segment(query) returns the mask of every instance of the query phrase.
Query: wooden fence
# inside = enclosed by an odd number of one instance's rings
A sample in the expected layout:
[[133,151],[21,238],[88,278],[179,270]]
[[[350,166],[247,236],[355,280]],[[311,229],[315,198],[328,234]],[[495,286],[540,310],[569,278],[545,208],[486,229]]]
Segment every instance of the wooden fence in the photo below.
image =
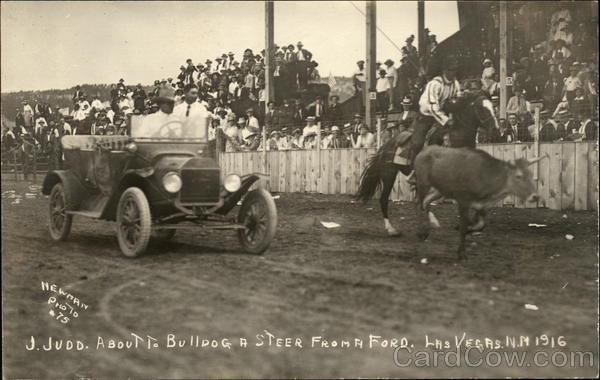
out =
[[[272,192],[307,192],[327,194],[353,194],[357,191],[360,177],[368,159],[377,149],[342,149],[281,151],[221,153],[219,158],[220,166],[225,173],[234,173],[243,174],[255,172],[268,174],[263,180],[265,187]],[[549,158],[531,166],[538,185],[539,201],[523,203],[511,195],[497,205],[509,205],[522,208],[545,207],[558,210],[597,210],[598,202],[598,154],[596,142],[563,142],[559,143],[522,144],[482,144],[477,147],[497,158],[505,160],[536,157],[538,148],[540,155],[548,154]],[[412,201],[414,196],[410,189],[405,176],[400,173],[391,195],[391,200]]]

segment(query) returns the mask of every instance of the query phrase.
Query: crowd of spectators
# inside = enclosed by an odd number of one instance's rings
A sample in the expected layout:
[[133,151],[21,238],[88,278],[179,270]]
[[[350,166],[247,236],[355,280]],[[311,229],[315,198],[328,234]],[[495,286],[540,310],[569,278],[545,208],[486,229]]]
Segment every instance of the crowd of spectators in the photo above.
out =
[[[241,151],[263,149],[262,130],[267,134],[266,150],[329,148],[376,147],[375,126],[366,124],[359,113],[351,120],[344,120],[338,96],[317,96],[313,102],[304,105],[298,93],[305,91],[309,83],[319,81],[318,64],[299,41],[296,45],[274,46],[274,85],[276,93],[296,94],[290,97],[284,96],[280,105],[270,101],[265,108],[265,50],[257,54],[247,48],[239,61],[233,52],[196,64],[188,58],[176,77],[154,81],[154,86],[147,92],[141,84],[129,87],[122,78],[111,86],[110,99],[104,100],[85,94],[78,85],[73,94],[73,106],[68,114],[46,103],[24,101],[17,110],[16,127],[7,129],[3,135],[3,149],[20,148],[22,152],[36,148],[49,155],[52,166],[60,166],[60,137],[67,134],[110,135],[127,134],[126,121],[128,114],[146,115],[158,112],[159,106],[155,100],[165,87],[173,91],[175,107],[185,102],[188,89],[194,89],[195,99],[211,114],[209,140],[214,141],[219,134],[223,145],[219,148],[228,151]],[[510,97],[506,106],[507,119],[499,118],[500,129],[491,136],[480,130],[478,142],[508,142],[593,140],[598,137],[598,84],[597,55],[593,37],[581,23],[576,28],[568,10],[561,9],[553,15],[549,40],[531,47],[528,54],[512,61]],[[414,35],[409,36],[402,47],[398,66],[391,58],[377,64],[377,111],[381,119],[381,143],[385,142],[396,130],[409,128],[417,113],[418,99],[428,79],[425,68],[427,59],[436,53],[437,37],[426,30],[425,52],[420,54],[414,44]],[[494,60],[484,55],[482,72],[476,87],[488,95],[498,111],[500,86]],[[365,97],[365,61],[359,60],[352,76],[355,93],[362,102]],[[534,108],[541,105],[539,134],[533,121]],[[387,122],[386,117],[393,111],[400,111],[399,120]]]
[[[494,138],[489,137],[485,140],[493,142],[533,141],[538,139],[545,142],[559,141],[594,140],[598,137],[598,75],[596,38],[590,34],[594,29],[587,28],[584,23],[576,23],[568,9],[562,7],[551,16],[547,40],[529,48],[528,53],[512,61],[512,85],[509,89],[512,95],[506,105],[507,120],[500,119],[500,134]],[[482,88],[497,104],[500,90],[499,77],[491,58],[485,58],[482,63],[483,67],[481,78]],[[538,136],[533,120],[535,106],[540,107],[540,131]]]

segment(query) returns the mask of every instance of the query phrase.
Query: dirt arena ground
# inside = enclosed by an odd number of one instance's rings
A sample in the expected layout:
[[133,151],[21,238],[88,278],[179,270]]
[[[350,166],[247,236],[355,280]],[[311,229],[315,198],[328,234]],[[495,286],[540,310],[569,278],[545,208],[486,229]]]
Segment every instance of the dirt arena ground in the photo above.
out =
[[[76,217],[70,239],[64,243],[52,243],[46,230],[47,200],[26,183],[2,180],[2,220],[3,371],[5,378],[157,377],[166,378],[204,378],[377,377],[534,376],[539,377],[598,376],[597,318],[598,298],[597,213],[504,208],[492,210],[485,233],[469,238],[468,261],[457,264],[455,257],[458,235],[452,227],[456,222],[455,206],[446,204],[435,207],[442,226],[424,243],[416,239],[416,216],[412,204],[394,204],[391,208],[393,224],[404,232],[403,238],[386,237],[377,203],[355,204],[347,197],[281,194],[278,200],[279,230],[270,250],[260,257],[241,253],[235,235],[229,231],[209,233],[178,232],[173,242],[153,244],[146,255],[135,260],[121,257],[112,224]],[[458,365],[420,361],[401,368],[419,351],[432,354],[434,349],[425,345],[438,339],[446,351],[466,350],[466,343],[484,342],[491,338],[498,352],[527,352],[526,364],[470,367],[464,360]],[[48,304],[49,297],[66,298],[41,287],[43,282],[56,285],[89,306],[65,324],[56,319],[59,310]],[[562,364],[564,358],[555,352],[591,351],[594,366]],[[531,358],[538,351],[557,358],[558,365],[536,366]],[[278,338],[290,338],[289,345],[300,343],[303,347],[278,347],[264,330]],[[45,351],[49,336],[64,343],[60,350]],[[110,339],[133,342],[130,349],[110,348]],[[170,347],[169,333],[188,341],[185,347]],[[67,339],[81,341],[82,350],[65,350]],[[394,356],[391,339],[409,345]],[[490,351],[475,352],[470,364],[477,364]],[[340,228],[325,229],[319,221],[339,222]],[[218,347],[202,347],[202,339],[214,340]],[[523,343],[513,350],[506,344],[513,338]],[[189,346],[190,336],[198,336],[199,347]],[[541,228],[528,227],[529,223],[546,224]],[[247,347],[241,347],[240,338],[247,338]],[[537,310],[526,309],[525,304],[537,305]],[[223,347],[223,338],[232,344],[230,348]],[[37,343],[30,351],[32,335]],[[320,346],[326,339],[331,347]],[[341,347],[343,340],[352,347]]]

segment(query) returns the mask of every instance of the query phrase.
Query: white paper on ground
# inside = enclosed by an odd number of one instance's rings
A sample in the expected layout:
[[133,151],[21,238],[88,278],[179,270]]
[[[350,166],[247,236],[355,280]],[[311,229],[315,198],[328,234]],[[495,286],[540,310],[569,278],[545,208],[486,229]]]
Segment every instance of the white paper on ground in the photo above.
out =
[[341,227],[341,225],[334,222],[326,222],[322,221],[320,222],[324,227],[329,228],[336,228]]

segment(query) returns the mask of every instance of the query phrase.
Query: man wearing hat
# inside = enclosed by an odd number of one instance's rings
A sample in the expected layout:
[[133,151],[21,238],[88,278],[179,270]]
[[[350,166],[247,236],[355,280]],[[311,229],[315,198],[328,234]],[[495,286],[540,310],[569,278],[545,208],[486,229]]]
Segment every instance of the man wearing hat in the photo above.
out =
[[351,129],[350,131],[351,137],[353,140],[357,138],[360,133],[360,130],[364,123],[360,114],[356,113],[355,115],[354,113],[354,119],[352,123],[350,125]]
[[415,37],[414,35],[410,35],[406,40],[406,45],[402,48],[406,50],[409,59],[414,60],[416,61],[417,57],[417,48],[411,44],[414,42]]
[[166,88],[161,88],[158,96],[156,96],[154,100],[159,109],[154,113],[145,116],[139,128],[132,128],[131,133],[133,137],[181,137],[181,121],[173,114],[174,100],[173,96],[174,92],[173,90]]
[[302,135],[302,140],[301,144],[304,149],[311,149],[316,147],[317,134],[320,129],[316,123],[316,119],[313,115],[306,118],[307,125],[303,128]]
[[495,69],[493,66],[493,61],[489,58],[485,58],[483,62],[483,69],[481,79],[482,86],[482,90],[490,93],[490,89],[495,82],[494,77],[495,73]]
[[295,53],[296,68],[298,76],[298,80],[299,88],[301,89],[305,88],[308,82],[308,64],[312,59],[312,53],[307,50],[303,48],[303,44],[299,41],[297,44],[297,50]]
[[[357,63],[357,69],[353,75],[353,83],[355,91],[355,94],[359,94],[364,94],[364,90],[366,81],[365,61],[360,59]],[[362,103],[362,95],[361,96],[361,105]]]
[[572,64],[569,70],[570,74],[564,81],[563,94],[566,98],[570,106],[572,102],[576,95],[576,88],[584,88],[578,76],[579,70],[579,62],[574,62],[576,63]]
[[327,112],[323,103],[323,100],[321,96],[317,96],[314,103],[308,107],[307,114],[315,117],[317,121],[319,121],[323,119],[325,113]]
[[264,116],[264,124],[267,129],[267,131],[271,131],[279,128],[279,111],[275,109],[275,104],[273,101],[269,101],[267,104],[268,109]]
[[393,63],[395,62],[388,58],[384,63],[386,67],[385,69],[386,73],[386,77],[389,82],[388,96],[389,102],[389,111],[393,110],[395,106],[395,97],[394,95],[396,91],[397,81],[397,70]]
[[351,145],[348,139],[345,135],[341,133],[340,128],[335,125],[331,127],[331,134],[329,138],[329,148],[336,149],[343,148],[347,148]]
[[254,108],[250,108],[246,110],[247,121],[247,125],[252,128],[259,130],[260,129],[260,125],[258,120],[255,116]]
[[515,87],[515,95],[510,98],[507,104],[506,109],[507,114],[509,113],[513,113],[517,115],[521,122],[528,123],[531,118],[531,105],[529,101],[527,101],[525,97],[526,92],[523,88]]
[[411,109],[413,105],[411,100],[409,96],[405,96],[401,104],[402,108],[402,112],[400,116],[400,121],[403,121],[409,125],[412,125],[413,121],[415,120],[417,116],[417,112]]
[[[262,139],[260,137],[259,133],[259,129],[251,126],[247,122],[246,125],[241,131],[243,142],[243,149],[251,151],[257,150],[260,144]],[[238,123],[239,125],[239,120]]]
[[425,143],[426,136],[431,128],[449,127],[453,124],[452,120],[443,109],[444,105],[448,100],[457,96],[460,90],[460,86],[456,78],[458,67],[458,61],[453,57],[448,57],[444,62],[442,75],[437,76],[427,83],[424,91],[419,100],[419,113],[415,126],[414,134],[412,138],[413,148],[411,162],[420,151]]
[[356,140],[352,139],[352,144],[354,148],[369,148],[374,147],[376,142],[374,134],[370,132],[368,127],[364,123],[360,128],[360,133],[356,139]]
[[341,121],[343,117],[339,102],[339,95],[331,95],[330,98],[330,102],[325,114],[325,118],[327,121],[335,123]]

